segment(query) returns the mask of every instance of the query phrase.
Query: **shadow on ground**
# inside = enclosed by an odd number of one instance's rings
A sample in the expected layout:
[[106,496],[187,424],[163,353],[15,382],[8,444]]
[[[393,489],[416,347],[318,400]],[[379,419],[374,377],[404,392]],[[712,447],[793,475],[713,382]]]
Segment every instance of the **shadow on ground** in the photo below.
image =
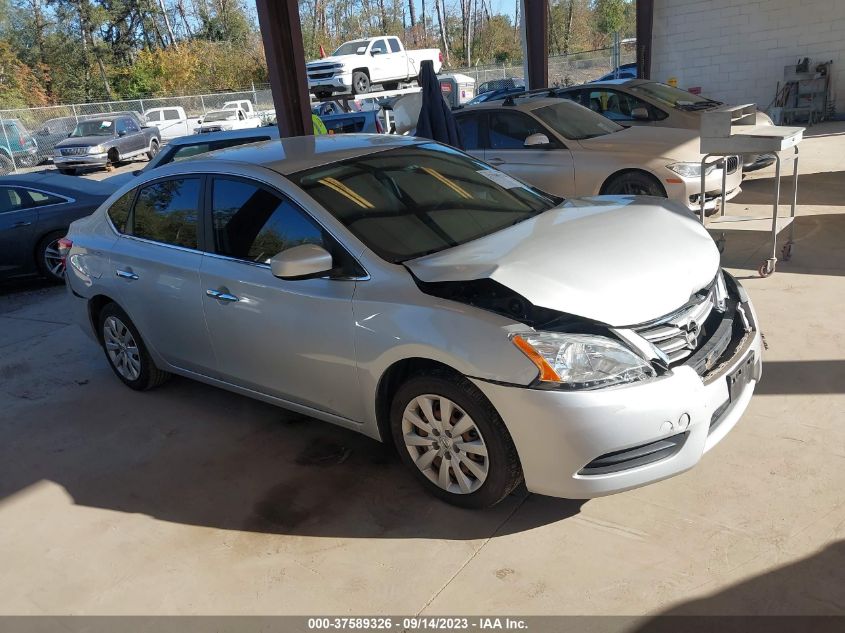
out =
[[303,536],[464,539],[475,539],[527,530],[576,515],[583,503],[536,496],[520,490],[492,510],[481,512],[460,510],[428,496],[394,454],[379,443],[354,432],[297,415],[275,407],[178,377],[155,391],[140,393],[128,391],[101,362],[79,380],[76,393],[27,403],[26,420],[6,420],[0,426],[0,501],[44,479],[62,485],[76,504],[150,516],[165,521],[216,528]]
[[755,395],[787,395],[832,394],[845,393],[845,360],[813,360],[811,361],[765,361],[763,367],[763,376],[762,380],[755,389]]
[[[797,200],[797,205],[838,206],[845,206],[845,170],[804,174],[799,174]],[[752,204],[773,205],[775,177],[748,178],[742,181],[742,192],[730,202],[734,205],[747,205]],[[781,172],[780,204],[787,207],[781,209],[781,214],[788,213],[792,198],[793,181],[791,163],[783,163]]]
[[[794,243],[790,261],[782,261],[782,247],[789,237],[789,228],[782,230],[778,236],[777,271],[807,274],[834,275],[845,275],[845,214],[821,214],[809,216],[798,216],[794,221]],[[708,224],[707,229],[717,239],[724,234],[725,250],[722,256],[722,265],[728,268],[750,270],[754,276],[758,268],[771,254],[771,232],[767,230],[745,230],[731,227],[735,223],[728,222],[720,224]]]

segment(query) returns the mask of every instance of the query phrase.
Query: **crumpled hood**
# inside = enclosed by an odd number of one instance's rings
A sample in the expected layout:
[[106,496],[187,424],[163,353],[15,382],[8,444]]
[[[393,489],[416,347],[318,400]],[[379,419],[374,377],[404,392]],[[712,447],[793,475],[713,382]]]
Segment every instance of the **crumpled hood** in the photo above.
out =
[[55,146],[55,148],[88,147],[106,143],[113,140],[114,136],[87,136],[83,137],[77,137],[67,138],[59,142]]
[[610,134],[578,141],[583,147],[590,150],[599,151],[617,152],[630,150],[640,156],[661,156],[680,161],[699,162],[703,156],[700,152],[700,140],[698,131],[672,128],[654,128],[633,126],[626,129]]
[[692,213],[665,199],[627,196],[570,199],[562,205],[513,226],[471,242],[404,263],[415,275],[424,282],[463,281],[489,278],[522,295],[534,305],[595,320],[617,327],[638,324],[661,317],[682,306],[696,292],[712,281],[719,268],[719,253],[711,237]]

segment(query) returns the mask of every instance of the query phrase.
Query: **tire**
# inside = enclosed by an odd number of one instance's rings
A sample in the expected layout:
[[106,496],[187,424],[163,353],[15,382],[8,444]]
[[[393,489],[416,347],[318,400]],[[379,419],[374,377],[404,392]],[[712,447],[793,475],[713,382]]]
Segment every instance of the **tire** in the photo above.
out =
[[116,149],[112,148],[107,155],[107,160],[106,169],[109,170],[118,165],[121,159],[120,152]]
[[[444,371],[413,377],[400,386],[393,398],[390,413],[391,434],[401,459],[429,492],[448,503],[465,508],[487,508],[500,502],[522,482],[522,471],[516,450],[507,428],[493,406],[477,388],[464,377]],[[448,421],[439,420],[444,404],[451,404],[452,411]],[[456,428],[461,435],[460,442],[449,433]]]
[[172,374],[158,369],[151,358],[137,329],[123,310],[113,303],[109,303],[99,312],[98,333],[108,362],[114,372],[121,381],[133,390],[144,391],[157,387],[167,381]]
[[355,71],[352,76],[352,94],[364,94],[370,92],[370,79],[366,72],[360,71]]
[[76,175],[78,171],[74,168],[57,168],[60,174],[67,175]]
[[148,159],[148,160],[152,160],[157,154],[159,150],[159,143],[156,139],[152,139],[150,143],[149,150],[146,154]]
[[604,186],[602,190],[602,195],[644,195],[660,197],[667,197],[666,193],[660,183],[651,175],[641,172],[634,171],[617,175],[610,179]]
[[66,231],[55,231],[44,236],[39,242],[36,247],[35,254],[37,267],[42,276],[55,283],[60,283],[64,282],[64,265],[61,261],[58,249],[58,240],[65,236]]
[[0,154],[0,175],[6,175],[11,173],[14,171],[15,167],[13,160],[8,156],[4,154]]

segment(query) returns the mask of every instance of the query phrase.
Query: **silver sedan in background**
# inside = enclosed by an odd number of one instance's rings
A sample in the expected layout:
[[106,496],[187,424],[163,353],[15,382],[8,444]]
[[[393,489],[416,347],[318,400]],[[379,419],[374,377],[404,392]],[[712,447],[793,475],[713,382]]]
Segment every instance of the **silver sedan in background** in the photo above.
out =
[[122,187],[90,217],[73,223],[66,244],[68,291],[81,324],[101,346],[118,379],[137,391],[159,386],[172,372],[301,412],[391,443],[423,486],[446,501],[466,507],[487,507],[500,501],[524,480],[529,491],[583,499],[640,486],[688,470],[729,432],[746,409],[761,371],[761,339],[754,312],[741,284],[720,269],[716,245],[691,213],[669,201],[629,196],[563,200],[533,188],[455,149],[420,139],[374,135],[343,135],[284,139],[215,152],[198,159],[161,167]]

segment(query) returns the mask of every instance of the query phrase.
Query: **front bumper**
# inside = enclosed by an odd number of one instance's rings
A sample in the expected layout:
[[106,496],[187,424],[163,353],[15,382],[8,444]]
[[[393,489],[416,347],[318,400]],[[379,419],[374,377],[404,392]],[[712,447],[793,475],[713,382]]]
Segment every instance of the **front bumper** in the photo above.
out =
[[[510,432],[520,458],[528,491],[559,497],[581,499],[606,495],[638,487],[676,475],[690,469],[734,427],[746,409],[761,374],[761,337],[751,303],[743,303],[752,316],[753,328],[715,371],[702,377],[691,367],[683,364],[673,368],[670,374],[638,384],[593,391],[550,391],[474,381],[496,408]],[[732,394],[727,380],[740,369],[752,372],[748,382]]]
[[315,79],[309,78],[308,82],[310,91],[325,90],[335,92],[347,92],[351,90],[352,84],[352,77],[351,73],[342,74],[336,74],[330,77],[323,77]]
[[108,162],[108,157],[106,153],[100,154],[71,155],[67,156],[53,156],[53,163],[58,166],[105,166]]
[[[700,178],[683,178],[670,170],[666,169],[663,184],[669,198],[677,201],[693,212],[700,212],[700,205],[701,183]],[[722,191],[722,169],[716,169],[705,177],[705,211],[710,212],[716,210]],[[742,168],[738,165],[734,171],[726,175],[725,187],[727,191],[726,202],[741,194]]]

